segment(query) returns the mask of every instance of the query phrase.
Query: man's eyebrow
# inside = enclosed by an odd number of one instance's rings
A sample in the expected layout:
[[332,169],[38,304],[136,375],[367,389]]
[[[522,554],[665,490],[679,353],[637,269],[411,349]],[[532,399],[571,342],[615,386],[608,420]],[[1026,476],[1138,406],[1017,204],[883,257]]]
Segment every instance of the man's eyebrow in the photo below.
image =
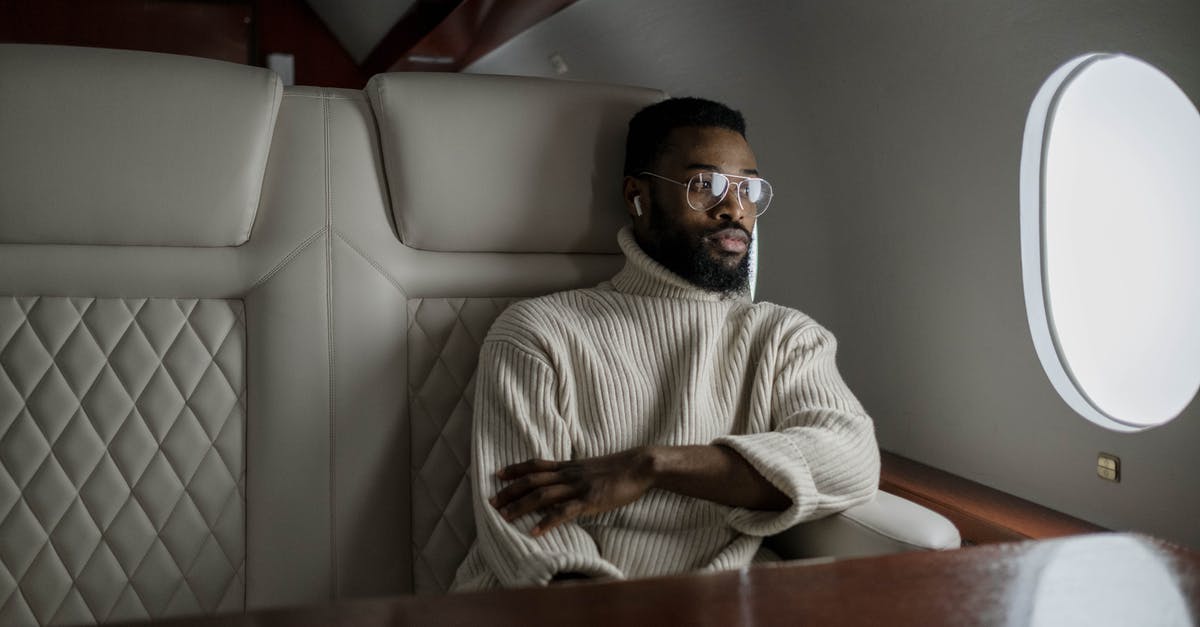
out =
[[[686,170],[706,170],[716,172],[720,170],[715,166],[710,164],[698,163],[691,163],[686,166]],[[758,176],[759,173],[757,169],[752,168],[748,169],[742,169],[741,172],[746,175],[753,176]]]

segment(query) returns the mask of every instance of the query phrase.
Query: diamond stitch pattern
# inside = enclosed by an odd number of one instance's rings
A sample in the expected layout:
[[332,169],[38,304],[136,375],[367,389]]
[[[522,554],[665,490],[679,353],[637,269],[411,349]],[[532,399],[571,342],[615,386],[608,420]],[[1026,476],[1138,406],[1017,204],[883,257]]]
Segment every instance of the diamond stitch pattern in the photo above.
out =
[[244,609],[244,534],[245,324],[241,301],[222,300],[31,297],[0,297],[0,625],[39,625],[145,619],[174,615]]
[[490,326],[505,308],[518,299],[508,298],[427,298],[409,300],[408,381],[411,425],[413,546],[414,589],[418,593],[440,593],[446,591],[475,537],[468,469],[470,458],[470,430],[475,373],[480,348]]

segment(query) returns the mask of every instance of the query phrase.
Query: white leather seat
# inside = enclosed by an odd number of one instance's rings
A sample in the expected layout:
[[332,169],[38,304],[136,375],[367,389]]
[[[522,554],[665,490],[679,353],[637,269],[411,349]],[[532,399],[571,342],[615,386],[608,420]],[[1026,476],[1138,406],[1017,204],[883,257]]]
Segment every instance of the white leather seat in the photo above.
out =
[[613,275],[622,263],[614,236],[625,218],[618,204],[625,124],[635,111],[663,96],[654,90],[541,80],[444,74],[389,74],[375,77],[367,87],[379,123],[383,162],[399,242],[382,215],[346,214],[340,228],[375,265],[380,275],[342,293],[349,304],[390,289],[394,296],[384,309],[407,312],[407,323],[384,329],[362,325],[355,328],[356,345],[406,358],[398,377],[406,396],[399,410],[410,430],[405,434],[408,476],[403,497],[412,518],[405,527],[412,590],[426,594],[446,590],[475,535],[467,476],[473,379],[480,344],[493,320],[515,299],[597,283]]
[[0,53],[0,560],[0,625],[53,624],[138,619],[329,599],[335,592],[331,527],[335,498],[329,325],[330,285],[328,212],[323,172],[322,101],[282,93],[279,78],[266,70],[186,57],[78,48],[2,45]]

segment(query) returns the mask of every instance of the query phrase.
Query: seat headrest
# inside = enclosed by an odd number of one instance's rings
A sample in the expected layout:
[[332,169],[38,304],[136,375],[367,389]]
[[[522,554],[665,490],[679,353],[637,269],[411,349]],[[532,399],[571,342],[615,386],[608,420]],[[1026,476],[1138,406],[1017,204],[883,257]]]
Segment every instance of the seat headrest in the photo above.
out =
[[0,243],[117,245],[236,246],[246,242],[254,221],[282,87],[279,77],[268,70],[212,60],[154,53],[56,46],[0,44]]
[[430,251],[500,252],[616,253],[616,232],[628,221],[621,197],[622,168],[628,120],[641,108],[666,97],[663,92],[649,89],[521,77],[420,73],[394,73],[374,76],[367,88],[379,122],[385,172],[400,239],[409,247]]

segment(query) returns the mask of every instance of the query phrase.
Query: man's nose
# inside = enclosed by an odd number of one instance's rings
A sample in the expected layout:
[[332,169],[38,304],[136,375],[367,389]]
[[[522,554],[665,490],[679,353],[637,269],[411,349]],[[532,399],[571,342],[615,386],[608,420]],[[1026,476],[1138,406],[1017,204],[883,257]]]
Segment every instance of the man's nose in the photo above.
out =
[[740,222],[743,218],[747,209],[742,204],[740,200],[740,188],[731,182],[724,197],[719,203],[709,210],[710,215],[717,219],[724,221],[736,221]]

